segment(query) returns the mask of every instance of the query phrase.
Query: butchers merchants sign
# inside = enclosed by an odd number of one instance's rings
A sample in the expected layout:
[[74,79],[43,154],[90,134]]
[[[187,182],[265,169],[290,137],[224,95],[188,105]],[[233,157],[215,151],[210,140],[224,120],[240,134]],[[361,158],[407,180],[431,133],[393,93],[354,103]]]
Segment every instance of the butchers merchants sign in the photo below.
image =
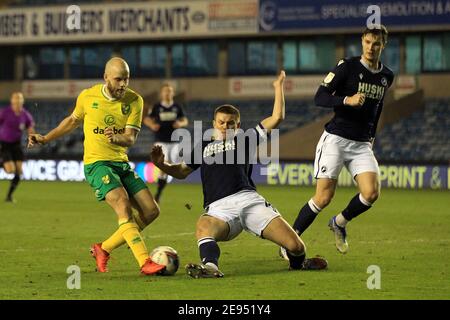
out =
[[231,0],[226,2],[218,0],[200,0],[198,1],[160,1],[98,5],[47,6],[31,8],[13,8],[0,10],[0,44],[31,43],[69,42],[94,40],[155,39],[212,36],[239,34],[247,35],[256,34],[258,30],[258,0]]

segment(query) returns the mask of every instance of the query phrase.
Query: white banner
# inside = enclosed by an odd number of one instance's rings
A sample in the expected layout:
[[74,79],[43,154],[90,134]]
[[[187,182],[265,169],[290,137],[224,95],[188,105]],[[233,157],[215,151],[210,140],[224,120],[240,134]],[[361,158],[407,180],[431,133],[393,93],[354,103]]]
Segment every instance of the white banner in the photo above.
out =
[[[229,79],[229,91],[230,95],[240,97],[246,96],[251,97],[269,97],[273,96],[273,88],[272,83],[276,76],[269,76],[267,77],[234,77]],[[314,75],[312,76],[287,76],[284,87],[286,95],[305,96],[314,96],[323,79],[322,75],[318,76]]]
[[[25,180],[50,181],[82,181],[85,179],[84,174],[84,166],[82,161],[70,160],[42,160],[27,160],[23,162],[23,174],[22,179]],[[4,169],[0,167],[0,180],[8,179],[12,179],[14,175],[5,173]]]
[[[83,161],[75,160],[56,160],[30,159],[23,162],[23,171],[22,180],[49,181],[85,181],[84,169],[84,165]],[[14,174],[7,174],[0,166],[0,180],[11,180],[14,176]],[[131,168],[135,169],[136,164],[133,162],[129,162]]]
[[111,3],[100,5],[58,6],[27,8],[0,9],[0,44],[17,43],[46,43],[64,41],[146,39],[180,37],[210,36],[236,34],[256,34],[258,30],[257,20],[258,12],[258,0],[232,0],[228,1],[212,0],[200,0],[196,1],[155,1],[143,3]]

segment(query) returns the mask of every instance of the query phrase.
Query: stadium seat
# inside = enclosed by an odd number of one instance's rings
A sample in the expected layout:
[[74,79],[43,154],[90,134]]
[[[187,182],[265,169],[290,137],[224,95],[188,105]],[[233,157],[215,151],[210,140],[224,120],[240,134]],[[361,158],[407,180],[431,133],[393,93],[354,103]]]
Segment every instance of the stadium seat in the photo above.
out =
[[450,119],[449,115],[450,107],[450,99],[427,99],[425,105],[425,109],[414,113],[398,122],[385,127],[378,133],[374,148],[376,156],[379,160],[400,162],[405,161],[421,161],[448,162],[450,159],[450,149],[448,142],[450,139]]

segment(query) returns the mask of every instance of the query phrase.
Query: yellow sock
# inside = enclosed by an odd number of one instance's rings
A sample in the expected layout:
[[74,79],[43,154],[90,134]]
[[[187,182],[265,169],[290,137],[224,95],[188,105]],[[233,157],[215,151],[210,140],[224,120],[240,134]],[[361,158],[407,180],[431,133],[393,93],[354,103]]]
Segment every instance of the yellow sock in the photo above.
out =
[[[125,239],[123,238],[122,233],[120,230],[118,230],[112,234],[108,239],[102,242],[101,248],[107,252],[110,253],[115,249],[126,243]],[[145,222],[141,219],[139,213],[137,212],[133,212],[133,217],[135,221],[139,228],[139,231],[142,231],[146,226]]]
[[106,240],[102,242],[101,248],[107,252],[110,253],[115,249],[119,247],[125,243],[125,240],[122,235],[122,232],[118,229]]
[[122,236],[125,240],[132,251],[136,259],[141,267],[149,257],[148,251],[145,244],[139,231],[138,226],[132,219],[128,220],[124,219],[119,219],[119,230],[122,234]]

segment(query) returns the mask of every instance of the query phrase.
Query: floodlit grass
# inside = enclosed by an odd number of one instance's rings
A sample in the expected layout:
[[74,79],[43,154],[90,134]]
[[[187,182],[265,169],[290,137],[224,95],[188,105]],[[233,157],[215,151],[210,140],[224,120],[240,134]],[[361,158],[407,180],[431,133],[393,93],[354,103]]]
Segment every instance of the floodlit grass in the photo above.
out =
[[[356,191],[355,189],[338,189],[334,201],[316,220],[303,236],[309,255],[323,255],[329,262],[329,270],[318,272],[288,271],[286,262],[278,258],[278,248],[269,242],[245,233],[232,241],[220,244],[221,252],[220,266],[225,275],[223,279],[191,279],[184,273],[183,264],[199,260],[194,230],[196,220],[202,212],[202,194],[200,185],[169,185],[163,195],[161,216],[143,232],[149,250],[161,244],[177,248],[181,261],[180,271],[173,277],[142,277],[131,253],[125,246],[114,251],[110,263],[110,273],[96,274],[94,261],[89,254],[90,244],[106,239],[117,228],[115,213],[104,203],[98,203],[87,183],[33,182],[22,182],[16,193],[17,204],[0,203],[0,299],[448,299],[450,295],[450,193],[443,191],[384,190],[381,197],[372,209],[351,222],[348,227],[350,250],[347,255],[341,255],[335,250],[333,234],[327,228],[328,219],[344,208]],[[258,191],[279,210],[291,224],[301,207],[313,194],[313,188],[259,186]],[[69,275],[66,271],[69,265],[78,265],[81,269],[81,290],[69,290],[65,284]],[[367,269],[372,264],[381,268],[381,290],[369,290],[366,285],[369,275]],[[0,193],[6,193],[8,181],[0,181]],[[185,203],[193,204],[191,210],[186,209]]]

